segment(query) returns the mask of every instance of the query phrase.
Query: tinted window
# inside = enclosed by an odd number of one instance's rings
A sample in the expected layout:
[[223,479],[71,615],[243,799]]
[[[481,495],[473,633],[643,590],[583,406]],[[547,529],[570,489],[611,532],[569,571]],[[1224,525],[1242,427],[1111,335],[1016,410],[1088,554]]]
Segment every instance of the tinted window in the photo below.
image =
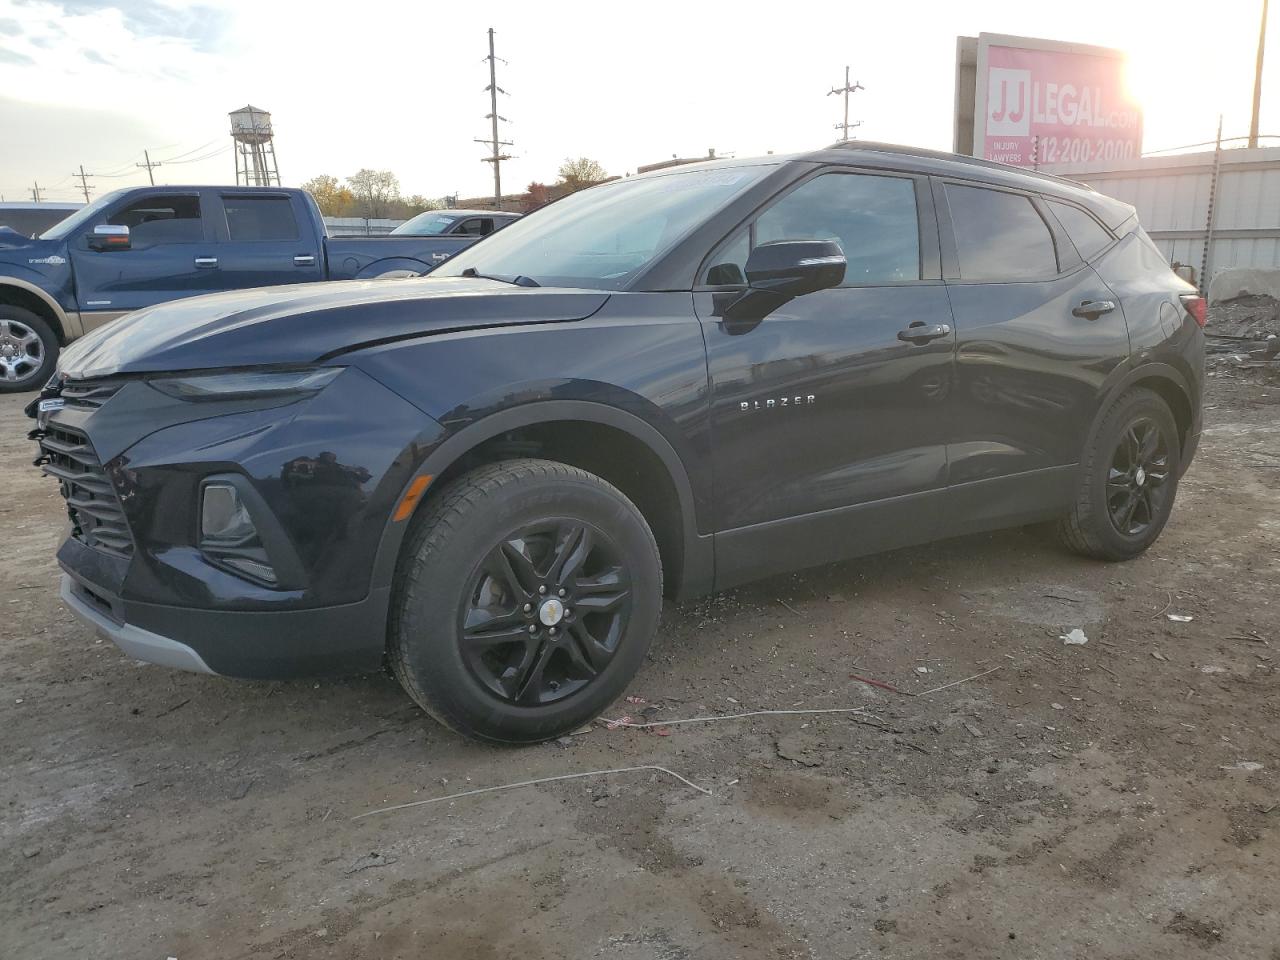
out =
[[1049,201],[1050,208],[1060,222],[1082,258],[1088,260],[1110,243],[1113,238],[1091,215],[1076,207],[1053,201]]
[[451,232],[458,235],[475,236],[484,236],[493,231],[493,220],[489,218],[469,218],[461,223]]
[[298,239],[299,234],[290,199],[285,197],[225,196],[223,202],[230,240],[234,242],[249,241],[277,241]]
[[[885,176],[830,173],[814,178],[782,198],[756,219],[751,245],[787,240],[831,239],[840,243],[848,263],[844,285],[917,280],[920,275],[919,235],[914,186],[912,180]],[[747,247],[743,237],[736,238],[707,271],[707,283],[744,282],[738,279],[745,267]]]
[[447,214],[431,212],[425,212],[410,219],[395,228],[391,233],[399,235],[414,235],[418,236],[443,234],[455,222],[456,218]]
[[199,198],[195,196],[176,196],[148,195],[112,215],[106,222],[110,224],[129,226],[131,235],[131,245],[136,246],[157,243],[199,242],[204,235],[200,212]]
[[998,281],[1043,278],[1055,275],[1058,269],[1056,254],[1051,232],[1031,201],[1024,196],[988,189],[947,184],[946,191],[957,247],[961,277],[965,279]]

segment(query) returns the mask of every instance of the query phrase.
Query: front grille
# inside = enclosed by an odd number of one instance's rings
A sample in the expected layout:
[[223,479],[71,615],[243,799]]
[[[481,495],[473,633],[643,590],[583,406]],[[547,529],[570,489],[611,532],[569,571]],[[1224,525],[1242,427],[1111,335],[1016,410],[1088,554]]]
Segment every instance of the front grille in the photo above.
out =
[[72,535],[88,545],[118,557],[129,558],[133,552],[133,542],[122,507],[88,437],[80,431],[62,424],[51,423],[38,436],[42,454],[38,461],[44,472],[58,479],[73,527]]
[[123,386],[125,381],[119,378],[115,379],[104,378],[97,380],[68,380],[63,383],[59,395],[68,406],[93,409],[101,406]]

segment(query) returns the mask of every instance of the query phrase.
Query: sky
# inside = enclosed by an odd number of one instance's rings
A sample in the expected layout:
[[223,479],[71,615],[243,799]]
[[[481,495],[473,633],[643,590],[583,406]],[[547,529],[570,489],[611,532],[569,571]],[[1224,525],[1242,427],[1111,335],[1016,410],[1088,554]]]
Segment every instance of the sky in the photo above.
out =
[[[769,3],[572,3],[490,0],[485,3],[365,0],[359,4],[265,0],[0,0],[0,195],[9,200],[29,198],[33,179],[49,201],[83,199],[75,173],[83,163],[93,195],[147,181],[143,150],[164,164],[154,170],[157,183],[234,183],[228,112],[249,103],[272,112],[280,174],[287,187],[324,173],[343,178],[364,167],[395,171],[405,194],[477,196],[492,192],[492,171],[476,138],[488,136],[487,28],[496,29],[501,113],[512,159],[502,165],[504,192],[519,192],[531,181],[552,182],[563,159],[587,155],[616,175],[672,156],[751,155],[812,149],[836,140],[841,98],[826,93],[843,82],[845,64],[863,85],[850,104],[860,138],[951,149],[956,37],[987,31],[1123,48],[1129,55],[1131,88],[1144,109],[1145,151],[1212,139],[1221,112],[1226,136],[1247,134],[1261,0],[1221,0],[1210,8],[1189,0],[1074,0],[1070,4],[1001,0],[905,0],[883,4],[813,0],[799,8]],[[1280,20],[1278,10],[1269,30],[1270,66],[1263,90],[1262,133],[1280,134]]]

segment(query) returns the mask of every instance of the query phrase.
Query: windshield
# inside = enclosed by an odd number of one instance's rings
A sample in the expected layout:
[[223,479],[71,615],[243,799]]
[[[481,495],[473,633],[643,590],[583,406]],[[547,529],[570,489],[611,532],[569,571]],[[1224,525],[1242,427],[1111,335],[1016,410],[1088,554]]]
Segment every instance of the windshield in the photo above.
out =
[[501,279],[530,278],[539,284],[610,290],[619,289],[720,208],[775,168],[770,164],[704,169],[655,176],[620,180],[578,192],[508,226],[453,257],[432,272],[431,276],[460,276],[466,271]]
[[115,202],[125,192],[127,188],[105,194],[92,203],[80,209],[48,230],[41,234],[40,239],[45,240],[61,240],[66,238],[83,224],[92,220],[103,210]]
[[404,234],[420,236],[442,234],[456,221],[457,217],[439,212],[428,211],[420,214],[404,222],[392,230],[392,234]]

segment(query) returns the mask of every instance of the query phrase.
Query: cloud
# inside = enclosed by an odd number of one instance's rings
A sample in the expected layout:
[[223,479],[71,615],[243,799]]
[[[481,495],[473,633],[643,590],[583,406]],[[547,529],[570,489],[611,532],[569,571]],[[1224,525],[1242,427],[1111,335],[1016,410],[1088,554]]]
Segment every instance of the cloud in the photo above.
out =
[[113,62],[95,50],[85,48],[80,51],[81,55],[88,62],[100,65],[111,66]]
[[14,18],[0,18],[0,33],[9,35],[18,36],[22,32],[20,23]]
[[33,65],[34,61],[29,57],[15,51],[0,48],[0,63],[5,63],[23,66]]
[[113,11],[119,15],[127,31],[137,38],[158,38],[184,41],[194,50],[206,52],[216,49],[226,34],[231,19],[229,13],[209,5],[198,5],[183,9],[155,0],[52,0],[52,5],[60,10],[63,16],[84,16]]

